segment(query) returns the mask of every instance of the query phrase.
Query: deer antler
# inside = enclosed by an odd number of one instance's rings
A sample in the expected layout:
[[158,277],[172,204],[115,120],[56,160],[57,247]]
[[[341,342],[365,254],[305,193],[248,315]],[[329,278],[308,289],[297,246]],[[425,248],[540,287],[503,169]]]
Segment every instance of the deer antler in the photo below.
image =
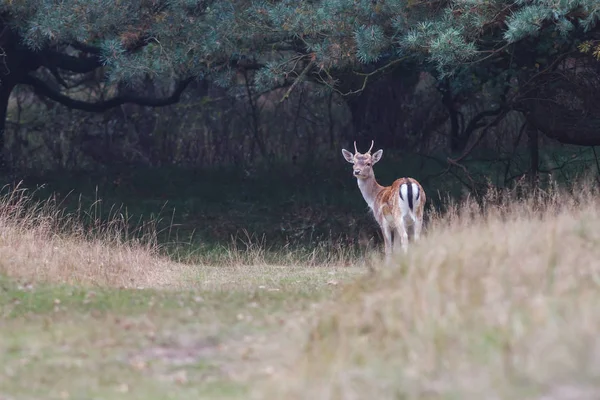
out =
[[373,139],[372,142],[371,146],[367,152],[368,153],[370,153],[372,148],[373,148],[374,143]]
[[355,154],[359,153],[358,152],[356,144],[356,141],[354,141]]

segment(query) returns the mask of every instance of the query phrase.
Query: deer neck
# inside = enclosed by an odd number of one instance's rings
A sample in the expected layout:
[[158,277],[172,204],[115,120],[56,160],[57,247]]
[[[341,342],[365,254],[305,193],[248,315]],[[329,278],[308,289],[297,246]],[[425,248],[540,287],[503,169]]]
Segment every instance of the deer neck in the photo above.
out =
[[372,175],[368,178],[364,179],[357,179],[359,188],[362,194],[364,199],[367,203],[370,208],[373,209],[374,202],[376,197],[381,191],[384,188],[378,184],[376,180],[374,175]]

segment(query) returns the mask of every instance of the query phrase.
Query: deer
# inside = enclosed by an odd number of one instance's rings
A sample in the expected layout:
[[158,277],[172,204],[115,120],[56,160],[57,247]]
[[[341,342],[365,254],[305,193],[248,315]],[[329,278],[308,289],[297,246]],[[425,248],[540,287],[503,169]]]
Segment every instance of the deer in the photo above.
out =
[[426,201],[426,195],[420,183],[415,179],[408,177],[396,179],[391,186],[382,186],[376,181],[373,166],[382,159],[383,148],[371,154],[374,142],[366,153],[360,153],[357,149],[356,140],[354,144],[355,154],[343,148],[342,153],[345,160],[353,165],[353,175],[357,180],[358,186],[363,197],[373,214],[383,234],[386,260],[389,260],[392,254],[397,248],[398,238],[405,254],[408,250],[408,233],[407,228],[413,227],[413,238],[415,242],[419,239],[422,231],[424,208]]

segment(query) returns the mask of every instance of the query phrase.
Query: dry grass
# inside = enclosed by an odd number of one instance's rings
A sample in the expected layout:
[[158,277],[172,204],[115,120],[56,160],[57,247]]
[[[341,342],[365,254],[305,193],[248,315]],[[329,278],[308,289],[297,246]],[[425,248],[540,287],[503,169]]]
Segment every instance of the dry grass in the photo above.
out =
[[[132,233],[137,234],[135,239],[128,237],[132,232],[126,217],[116,212],[108,223],[103,223],[90,212],[80,211],[72,215],[66,214],[53,199],[41,202],[34,201],[32,196],[25,189],[15,188],[0,196],[0,274],[27,281],[120,287],[166,287],[177,285],[188,268],[159,255],[155,231],[151,225],[142,226]],[[83,226],[83,219],[92,220],[91,225]]]
[[[43,201],[35,201],[31,193],[23,188],[5,188],[0,195],[0,274],[29,281],[129,288],[145,288],[190,287],[183,282],[192,275],[205,270],[210,266],[241,268],[239,267],[283,266],[292,268],[301,265],[307,267],[333,267],[348,266],[355,263],[356,257],[352,250],[344,246],[327,243],[310,249],[298,249],[286,251],[271,251],[259,236],[246,233],[242,241],[232,238],[231,244],[208,250],[203,248],[193,249],[192,244],[178,243],[168,243],[189,252],[182,262],[175,262],[172,257],[166,257],[159,241],[157,229],[158,221],[154,220],[132,224],[130,216],[120,209],[111,210],[108,216],[100,217],[100,199],[87,210],[80,208],[70,215],[53,197]],[[195,251],[206,251],[200,255]]]
[[[161,255],[155,227],[151,224],[132,232],[128,219],[115,211],[105,224],[93,210],[67,215],[53,199],[36,203],[26,191],[17,188],[0,197],[0,383],[0,398],[41,398],[56,399],[75,398],[146,399],[183,398],[247,398],[248,388],[271,373],[293,353],[280,350],[296,348],[286,332],[297,334],[304,331],[306,318],[336,293],[344,282],[362,273],[365,269],[340,266],[341,258],[331,257],[329,265],[271,265],[263,248],[251,242],[244,248],[227,248],[221,260],[229,265],[186,265],[173,262]],[[310,254],[282,254],[277,260],[291,262],[293,258],[310,260]]]
[[[1,361],[10,373],[11,393],[29,393],[28,382],[53,372],[58,361],[79,364],[59,386],[41,380],[34,393],[43,393],[54,385],[53,398],[60,398],[62,391],[84,395],[100,393],[123,399],[144,396],[183,398],[248,398],[250,389],[256,398],[377,399],[600,399],[600,312],[600,202],[593,190],[573,196],[558,191],[536,192],[525,200],[508,201],[509,197],[490,195],[480,204],[469,201],[451,207],[442,215],[433,215],[426,236],[391,268],[380,265],[367,278],[361,261],[354,259],[354,268],[344,267],[352,258],[343,248],[322,267],[266,265],[264,247],[248,242],[247,248],[233,248],[223,256],[225,266],[185,266],[161,257],[152,225],[133,239],[127,235],[125,217],[84,229],[79,215],[66,216],[53,201],[35,204],[19,189],[0,198],[0,275],[35,281],[76,284],[75,288],[14,286],[7,296],[17,300],[5,302]],[[153,291],[79,290],[82,285],[117,287],[180,287],[178,291]],[[44,350],[29,370],[20,368],[33,344]],[[198,352],[184,367],[170,357],[190,349]],[[132,367],[122,354],[143,357],[143,368]],[[291,263],[299,255],[282,254],[280,259]],[[132,326],[127,320],[141,318],[146,323]],[[80,356],[91,348],[99,351],[88,357]],[[49,324],[54,333],[44,336]]]
[[299,246],[269,247],[265,237],[242,230],[238,235],[231,237],[230,243],[208,249],[200,247],[182,258],[196,264],[224,266],[247,266],[272,265],[292,267],[300,265],[308,267],[339,266],[348,266],[356,263],[358,252],[354,249],[344,245],[341,241],[325,240],[313,246]]
[[261,398],[359,399],[364,398],[391,399],[600,399],[600,311],[600,203],[592,191],[572,195],[539,191],[526,200],[510,202],[491,195],[480,205],[469,202],[451,208],[447,215],[434,217],[425,240],[413,247],[407,256],[398,258],[396,268],[382,268],[371,278],[349,285],[333,306],[319,317],[302,343],[298,356],[258,393]]

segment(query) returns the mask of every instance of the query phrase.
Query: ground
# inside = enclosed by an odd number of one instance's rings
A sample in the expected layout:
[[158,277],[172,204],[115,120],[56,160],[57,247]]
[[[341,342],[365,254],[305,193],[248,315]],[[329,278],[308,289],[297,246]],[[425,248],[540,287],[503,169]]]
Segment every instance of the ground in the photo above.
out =
[[193,398],[221,399],[350,399],[371,397],[381,399],[479,399],[483,398],[552,400],[600,398],[600,312],[600,215],[597,189],[582,185],[569,192],[550,187],[519,198],[523,192],[491,194],[477,202],[469,201],[447,206],[444,213],[431,213],[424,238],[387,266],[380,262],[380,248],[358,253],[342,247],[329,248],[329,257],[307,258],[307,254],[283,247],[274,258],[261,245],[233,246],[216,262],[169,257],[152,234],[127,239],[126,222],[117,219],[93,226],[79,224],[77,214],[64,214],[54,202],[37,204],[21,192],[13,192],[0,199],[0,399],[163,399]]
[[0,399],[27,399],[104,398],[109,399],[246,398],[256,383],[269,377],[277,370],[289,366],[292,354],[301,352],[304,336],[298,330],[338,289],[340,284],[353,276],[358,276],[364,271],[351,267],[303,267],[250,266],[238,268],[212,267],[195,267],[180,289],[127,289],[73,286],[33,283],[4,278],[1,283],[2,331],[0,338]]

